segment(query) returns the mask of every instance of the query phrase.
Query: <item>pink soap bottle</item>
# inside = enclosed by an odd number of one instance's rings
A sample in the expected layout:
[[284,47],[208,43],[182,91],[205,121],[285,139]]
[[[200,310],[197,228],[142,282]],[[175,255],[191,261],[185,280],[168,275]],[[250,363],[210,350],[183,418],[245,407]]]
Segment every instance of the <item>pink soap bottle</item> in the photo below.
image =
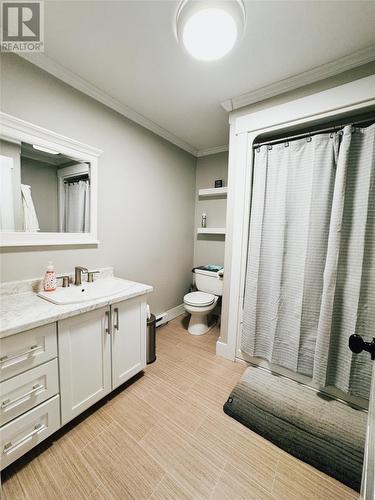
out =
[[53,262],[49,260],[48,265],[45,274],[43,282],[43,285],[44,291],[55,291],[57,287],[57,282],[56,273],[54,269]]

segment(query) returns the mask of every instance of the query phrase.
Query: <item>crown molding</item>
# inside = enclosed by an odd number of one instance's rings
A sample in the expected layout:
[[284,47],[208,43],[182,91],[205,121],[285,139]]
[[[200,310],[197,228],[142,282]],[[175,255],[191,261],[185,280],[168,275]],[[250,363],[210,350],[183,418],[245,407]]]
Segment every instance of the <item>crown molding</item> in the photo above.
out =
[[[228,145],[199,150],[128,106],[117,100],[79,76],[43,54],[24,53],[17,55],[52,75],[67,84],[117,112],[125,117],[196,157],[201,157],[218,153],[228,151]],[[221,105],[227,113],[243,107],[296,89],[330,77],[375,60],[375,44],[366,48],[323,65],[244,94],[223,101]]]
[[230,112],[243,107],[296,89],[339,74],[370,62],[375,61],[375,45],[372,45],[348,55],[298,74],[239,96],[223,101],[221,105],[225,111]]
[[[28,143],[32,142],[64,153],[68,155],[73,155],[76,153],[92,156],[98,158],[103,152],[101,149],[85,144],[50,130],[44,128],[3,112],[0,111],[0,136],[8,140]],[[67,150],[68,151],[61,151],[61,147]]]
[[175,135],[121,102],[115,99],[103,91],[61,65],[44,54],[23,53],[17,55],[52,75],[67,84],[117,112],[125,117],[159,136],[196,157],[198,152],[196,148],[186,142]]
[[226,152],[229,150],[229,146],[227,145],[223,145],[225,146],[218,146],[216,147],[199,150],[197,151],[196,155],[198,158],[219,153]]

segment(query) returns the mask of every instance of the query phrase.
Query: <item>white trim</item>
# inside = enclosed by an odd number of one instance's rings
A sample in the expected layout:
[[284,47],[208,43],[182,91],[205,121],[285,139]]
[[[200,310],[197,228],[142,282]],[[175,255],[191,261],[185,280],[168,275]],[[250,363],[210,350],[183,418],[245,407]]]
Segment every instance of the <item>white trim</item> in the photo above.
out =
[[201,197],[226,197],[227,195],[227,187],[222,187],[220,188],[209,188],[199,189],[198,192],[198,196]]
[[224,342],[222,342],[219,338],[216,343],[216,355],[228,359],[232,361],[235,361],[235,356],[233,355],[233,351],[231,348],[231,346]]
[[232,104],[232,99],[228,99],[226,100],[221,102],[220,104],[225,111],[229,113],[230,112],[234,110],[233,103]]
[[351,69],[365,64],[375,60],[375,45],[370,46],[338,59],[284,79],[274,83],[238,96],[223,101],[221,105],[225,111],[229,112],[240,108],[296,89],[339,74]]
[[[233,112],[230,117],[230,140],[228,182],[227,231],[225,250],[225,274],[221,324],[221,337],[217,344],[217,354],[232,360],[236,355],[236,343],[241,330],[242,318],[242,308],[246,258],[246,248],[248,236],[251,196],[252,154],[253,156],[252,144],[259,135],[277,131],[282,132],[300,126],[340,118],[346,113],[375,109],[375,74],[341,86],[277,106],[267,108],[260,112],[244,114]],[[372,500],[374,493],[374,466],[375,442],[374,438],[375,428],[374,415],[369,422],[369,430],[366,446],[361,498],[365,500]],[[373,393],[375,386],[373,380]]]
[[[193,146],[121,102],[117,100],[44,54],[23,53],[18,55],[24,59],[47,72],[76,89],[98,101],[136,123],[140,125],[198,158],[201,157],[228,151],[228,145],[220,146],[198,150]],[[240,96],[225,100],[221,104],[225,111],[229,112],[239,108],[295,89],[340,73],[375,60],[375,44],[326,64],[325,64]]]
[[205,149],[199,150],[195,153],[198,158],[215,154],[216,154],[229,151],[229,145],[222,145],[224,146],[219,146]]
[[56,133],[7,114],[0,112],[0,137],[9,140],[23,142],[30,144],[35,144],[58,151],[63,154],[80,162],[86,162],[90,163],[90,180],[91,192],[90,219],[90,233],[58,233],[38,232],[34,233],[26,232],[6,232],[0,233],[0,247],[60,245],[78,245],[98,244],[97,229],[97,196],[98,158],[102,152],[101,150]]
[[29,62],[49,73],[55,77],[76,89],[117,112],[134,122],[191,154],[197,157],[197,149],[175,135],[116,99],[58,63],[44,54],[23,53],[18,55]]
[[225,235],[226,229],[224,228],[197,228],[197,234],[210,234]]
[[375,496],[375,362],[373,366],[371,389],[370,396],[366,438],[362,479],[360,499],[363,500],[373,500]]
[[185,313],[184,303],[181,304],[173,308],[166,311],[163,315],[166,314],[166,321],[170,321],[181,315]]
[[366,77],[317,93],[285,103],[276,106],[270,107],[254,113],[234,112],[230,115],[230,122],[235,124],[235,132],[238,134],[258,131],[258,135],[261,131],[272,131],[272,127],[276,126],[279,131],[284,124],[285,128],[321,119],[320,115],[324,114],[324,118],[334,116],[374,105],[375,99],[374,91],[375,85],[375,75],[371,75]]
[[99,245],[99,240],[92,236],[92,233],[47,233],[39,232],[35,233],[27,232],[19,232],[15,233],[9,232],[0,233],[0,247],[41,246],[79,245]]
[[[86,154],[92,156],[99,157],[103,152],[102,150],[77,141],[57,133],[0,111],[0,134],[7,139],[8,137],[13,142],[18,141],[19,143],[23,142],[32,143],[34,138],[37,145],[48,147],[49,144],[56,144],[59,148],[59,152],[64,153],[66,151],[71,155],[73,150],[81,155]],[[51,146],[50,149],[56,149]]]
[[[232,276],[241,278],[243,253],[243,238],[242,234],[245,227],[243,219],[247,211],[243,209],[245,201],[246,181],[247,175],[251,175],[251,170],[242,168],[243,157],[247,158],[248,149],[248,143],[247,134],[236,135],[234,129],[231,125],[230,134],[230,144],[228,168],[228,187],[227,216],[226,220],[231,222],[226,227],[226,236],[224,266],[225,274],[222,305],[221,326],[221,338],[225,332],[227,338],[226,355],[227,359],[234,359],[236,354],[236,348],[237,330],[240,326],[241,312],[240,287],[236,280],[231,278]],[[233,333],[234,324],[236,329],[234,335]]]

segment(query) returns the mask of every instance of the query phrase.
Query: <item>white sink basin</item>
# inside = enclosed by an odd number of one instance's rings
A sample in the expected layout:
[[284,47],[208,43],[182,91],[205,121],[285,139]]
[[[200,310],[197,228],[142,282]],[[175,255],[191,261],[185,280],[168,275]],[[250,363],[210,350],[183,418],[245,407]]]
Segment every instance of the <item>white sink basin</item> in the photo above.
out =
[[38,296],[55,304],[61,305],[85,302],[106,297],[110,297],[125,290],[131,286],[131,283],[125,280],[118,278],[103,278],[91,283],[86,283],[86,282],[79,286],[72,285],[66,288],[60,287],[56,290],[52,292],[39,292]]

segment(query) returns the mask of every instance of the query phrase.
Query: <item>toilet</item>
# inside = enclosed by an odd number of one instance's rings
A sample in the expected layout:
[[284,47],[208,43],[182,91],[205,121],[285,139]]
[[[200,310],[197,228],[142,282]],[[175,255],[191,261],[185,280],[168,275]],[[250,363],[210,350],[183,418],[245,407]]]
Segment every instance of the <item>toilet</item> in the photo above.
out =
[[208,314],[213,311],[219,299],[223,292],[223,269],[217,272],[204,269],[204,265],[203,267],[193,269],[197,291],[189,293],[184,296],[184,306],[186,311],[191,314],[188,329],[189,333],[196,336],[206,334],[214,325],[208,326]]

